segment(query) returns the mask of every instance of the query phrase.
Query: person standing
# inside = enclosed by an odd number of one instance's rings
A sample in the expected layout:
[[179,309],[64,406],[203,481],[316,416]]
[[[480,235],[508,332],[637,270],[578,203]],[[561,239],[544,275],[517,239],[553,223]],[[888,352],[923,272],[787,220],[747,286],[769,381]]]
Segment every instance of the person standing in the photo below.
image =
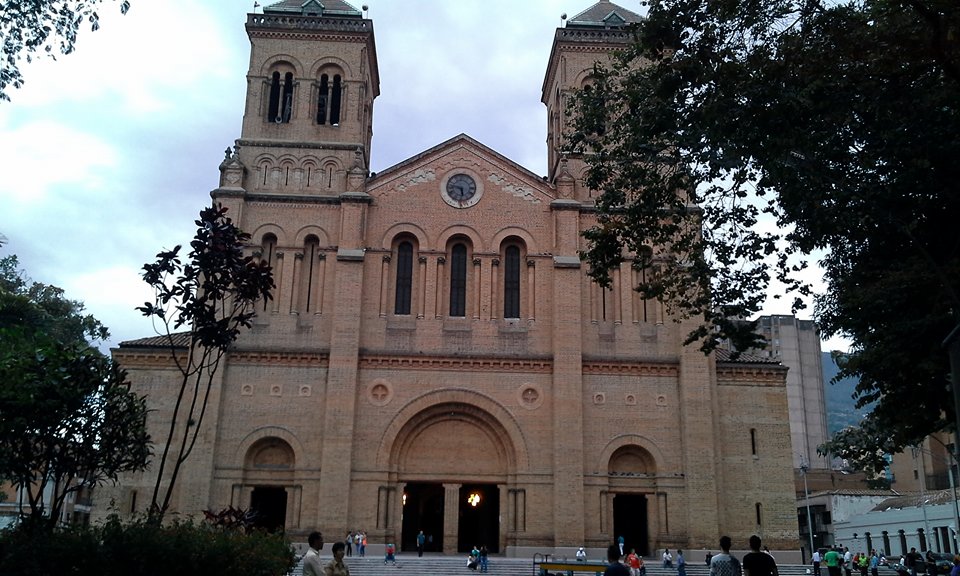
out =
[[638,555],[635,553],[635,549],[631,548],[629,553],[624,560],[624,562],[630,569],[632,576],[639,576],[640,562]]
[[352,556],[352,550],[353,546],[352,545],[354,538],[354,532],[348,532],[345,539],[345,544],[346,556]]
[[682,550],[678,549],[677,556],[677,572],[678,576],[686,576],[685,565],[686,563],[683,554]]
[[665,568],[672,568],[672,562],[673,558],[671,552],[670,554],[669,549],[664,549],[662,556],[662,566]]
[[824,555],[823,563],[826,564],[828,572],[828,576],[840,576],[841,574],[842,557],[836,549],[832,548]]
[[343,561],[345,553],[345,544],[341,542],[334,543],[332,548],[333,558],[324,568],[323,575],[326,576],[349,576],[349,570]]
[[479,551],[480,571],[484,573],[488,572],[488,550],[486,546],[482,545]]
[[779,576],[778,569],[773,556],[760,550],[761,540],[758,536],[752,535],[749,540],[750,552],[744,556],[742,563],[743,569],[743,576]]
[[906,565],[909,571],[911,576],[917,576],[917,572],[920,567],[920,563],[923,559],[921,555],[915,550],[917,548],[911,547],[910,552],[906,556]]
[[714,555],[711,560],[710,569],[710,576],[742,576],[742,569],[739,561],[729,553],[732,541],[729,536],[722,536],[719,542],[721,549],[721,553]]
[[620,562],[622,543],[612,544],[607,548],[607,554],[608,566],[604,572],[604,576],[631,576],[630,568]]
[[[849,549],[850,548],[845,547],[843,557],[843,568],[845,572],[846,576],[852,576],[852,554]],[[912,576],[916,576],[914,573]]]
[[871,576],[879,576],[879,572],[880,556],[876,549],[871,551],[870,561],[869,559],[869,565]]
[[317,531],[313,531],[308,536],[308,541],[309,549],[303,559],[303,576],[323,576],[323,568],[319,556],[319,552],[323,547],[324,542],[321,533]]
[[625,540],[622,534],[618,538],[617,542],[619,551],[621,558],[624,554],[624,550]]
[[418,558],[423,556],[424,547],[426,538],[424,533],[421,529],[417,536],[417,542]]
[[821,576],[821,564],[822,558],[819,550],[814,550],[812,556],[813,572],[813,576]]

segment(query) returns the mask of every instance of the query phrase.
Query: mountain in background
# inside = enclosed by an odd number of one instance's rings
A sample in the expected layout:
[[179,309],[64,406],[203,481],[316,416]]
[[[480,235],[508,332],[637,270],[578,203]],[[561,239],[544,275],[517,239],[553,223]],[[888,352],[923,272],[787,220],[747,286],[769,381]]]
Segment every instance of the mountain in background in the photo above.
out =
[[828,430],[829,435],[833,436],[838,431],[848,426],[857,425],[863,416],[871,410],[872,404],[859,409],[855,408],[855,402],[852,397],[855,391],[858,380],[852,377],[846,377],[831,385],[832,379],[837,375],[839,369],[831,356],[831,352],[822,352],[822,363]]

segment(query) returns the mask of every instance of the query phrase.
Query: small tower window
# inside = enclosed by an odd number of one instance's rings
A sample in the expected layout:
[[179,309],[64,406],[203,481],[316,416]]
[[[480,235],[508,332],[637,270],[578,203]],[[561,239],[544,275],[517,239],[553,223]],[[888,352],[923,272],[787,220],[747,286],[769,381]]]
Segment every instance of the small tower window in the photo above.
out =
[[316,122],[321,125],[329,123],[331,125],[335,126],[339,125],[341,117],[342,85],[342,80],[340,75],[336,74],[331,77],[327,74],[321,74],[318,91]]
[[283,76],[283,80],[281,82],[281,72],[275,71],[272,75],[271,80],[267,116],[267,121],[278,123],[287,123],[291,120],[292,113],[294,81],[292,73],[288,72]]
[[341,96],[341,79],[340,75],[335,75],[333,79],[333,84],[331,97],[330,114],[330,121],[333,126],[338,126],[340,122]]
[[294,85],[293,74],[289,72],[285,74],[285,79],[283,89],[283,93],[281,114],[276,121],[279,123],[288,123],[292,117],[293,95]]
[[327,118],[327,111],[329,96],[329,79],[327,74],[321,75],[319,88],[318,99],[317,117],[316,118],[317,124],[326,124]]
[[280,72],[276,71],[272,74],[270,89],[267,117],[267,121],[272,121],[278,117],[280,108],[281,92]]

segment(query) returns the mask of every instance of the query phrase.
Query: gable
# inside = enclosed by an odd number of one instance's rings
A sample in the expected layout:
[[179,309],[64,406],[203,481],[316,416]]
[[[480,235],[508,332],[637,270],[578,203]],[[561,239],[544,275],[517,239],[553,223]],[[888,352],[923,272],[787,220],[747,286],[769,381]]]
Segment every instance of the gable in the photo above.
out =
[[[463,134],[376,174],[367,184],[367,193],[377,199],[384,199],[396,194],[403,194],[414,188],[419,188],[428,183],[433,183],[439,197],[455,208],[465,209],[488,203],[503,204],[518,200],[534,204],[548,204],[557,197],[555,188],[542,178],[473,139]],[[460,205],[456,202],[451,203],[444,193],[450,178],[465,174],[476,183],[476,196],[466,200]]]

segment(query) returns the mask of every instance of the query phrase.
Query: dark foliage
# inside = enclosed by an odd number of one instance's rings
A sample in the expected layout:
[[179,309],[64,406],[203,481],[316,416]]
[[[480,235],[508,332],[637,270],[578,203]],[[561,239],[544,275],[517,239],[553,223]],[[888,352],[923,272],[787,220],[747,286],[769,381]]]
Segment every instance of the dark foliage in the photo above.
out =
[[[197,230],[185,263],[180,257],[181,246],[158,253],[156,263],[144,265],[142,277],[154,289],[155,299],[138,308],[144,315],[157,319],[168,342],[172,360],[181,374],[180,386],[167,432],[164,436],[164,447],[157,469],[157,477],[151,501],[151,511],[156,521],[160,521],[167,510],[181,467],[188,458],[201,432],[213,381],[223,355],[244,329],[249,328],[255,315],[253,303],[271,298],[273,283],[271,267],[259,258],[244,255],[244,246],[251,236],[240,230],[226,215],[227,209],[221,206],[202,209],[196,222]],[[189,345],[186,352],[176,346],[174,334],[181,331],[189,331]]]
[[25,491],[30,516],[35,523],[42,523],[45,515],[56,521],[67,494],[110,481],[115,481],[121,472],[143,470],[149,456],[145,401],[130,391],[124,372],[88,343],[107,336],[106,329],[92,316],[83,314],[83,304],[65,299],[62,289],[26,280],[18,269],[16,257],[0,259],[0,476]]
[[841,363],[841,375],[858,377],[857,405],[877,402],[858,432],[843,432],[823,448],[868,469],[882,467],[881,454],[911,444],[954,421],[952,401],[946,388],[947,358],[940,344],[960,319],[960,191],[960,137],[960,3],[943,0],[883,0],[728,2],[705,0],[663,0],[651,2],[648,18],[635,28],[635,42],[609,67],[597,66],[590,94],[578,96],[571,152],[588,154],[588,185],[599,190],[598,224],[586,234],[591,246],[586,254],[595,277],[604,282],[609,269],[646,246],[653,246],[657,273],[640,291],[666,299],[680,315],[704,319],[688,339],[708,351],[728,337],[743,348],[751,338],[726,319],[753,317],[759,310],[774,277],[796,296],[812,293],[799,274],[810,256],[819,258],[828,289],[815,297],[815,317],[824,334],[851,338],[854,347]]
[[164,526],[142,520],[124,524],[113,518],[103,525],[91,528],[68,527],[51,532],[45,528],[26,523],[0,533],[0,576],[52,576],[67,573],[79,576],[168,576],[172,574],[201,574],[205,576],[284,576],[295,567],[295,556],[289,544],[282,536],[258,531],[246,532],[178,521]]

